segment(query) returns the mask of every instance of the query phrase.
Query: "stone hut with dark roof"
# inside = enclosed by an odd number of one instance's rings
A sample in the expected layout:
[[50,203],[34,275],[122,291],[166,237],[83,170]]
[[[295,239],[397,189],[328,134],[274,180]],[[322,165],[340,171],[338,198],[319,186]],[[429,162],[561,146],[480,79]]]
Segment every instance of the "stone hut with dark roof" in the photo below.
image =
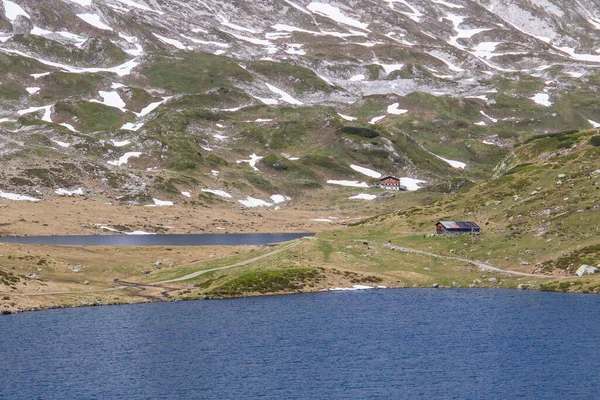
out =
[[475,222],[469,221],[438,221],[436,224],[436,233],[439,235],[469,234],[480,234],[481,229]]

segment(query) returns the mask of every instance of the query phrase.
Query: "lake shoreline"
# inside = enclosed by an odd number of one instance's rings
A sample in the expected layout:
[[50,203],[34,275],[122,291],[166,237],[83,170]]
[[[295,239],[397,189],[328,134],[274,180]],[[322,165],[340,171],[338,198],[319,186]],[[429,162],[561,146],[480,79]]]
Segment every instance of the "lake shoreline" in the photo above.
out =
[[575,294],[596,295],[600,293],[576,291],[570,292],[559,290],[546,290],[539,288],[531,288],[503,287],[494,286],[462,287],[458,286],[454,287],[442,286],[438,287],[416,286],[411,287],[401,286],[387,286],[385,287],[373,287],[370,289],[356,289],[348,288],[345,290],[323,289],[292,292],[254,293],[250,293],[244,296],[226,296],[222,297],[200,296],[196,298],[166,298],[162,299],[156,298],[150,299],[146,301],[129,301],[71,305],[50,305],[46,307],[32,307],[18,310],[4,311],[0,312],[0,316],[7,315],[75,308],[103,307],[159,303],[166,303],[196,301],[207,301],[234,300],[248,298],[299,295],[306,295],[322,293],[361,292],[367,292],[385,290],[415,289],[444,290],[452,289],[457,290],[475,290],[479,289],[508,291],[527,291],[548,292],[570,294]]

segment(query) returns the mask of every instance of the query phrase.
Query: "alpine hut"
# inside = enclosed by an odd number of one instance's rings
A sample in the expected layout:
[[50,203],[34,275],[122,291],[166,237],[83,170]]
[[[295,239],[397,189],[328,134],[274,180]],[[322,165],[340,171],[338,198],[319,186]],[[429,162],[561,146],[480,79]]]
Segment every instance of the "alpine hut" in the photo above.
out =
[[439,235],[469,234],[479,234],[481,229],[475,222],[469,221],[438,221],[436,224],[436,233]]

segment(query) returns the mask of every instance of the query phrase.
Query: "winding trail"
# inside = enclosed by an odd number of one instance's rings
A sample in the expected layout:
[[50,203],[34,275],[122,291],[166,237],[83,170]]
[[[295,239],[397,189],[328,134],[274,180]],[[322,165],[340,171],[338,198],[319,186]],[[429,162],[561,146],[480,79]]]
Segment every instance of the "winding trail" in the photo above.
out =
[[[385,247],[403,252],[428,256],[443,259],[465,262],[476,266],[482,270],[489,271],[498,272],[512,275],[539,278],[549,278],[558,279],[563,277],[558,277],[549,275],[537,274],[502,269],[479,261],[460,257],[448,256],[405,247],[396,246],[389,244],[383,244]],[[568,276],[563,278],[569,278]]]
[[[188,280],[210,272],[243,266],[272,256],[297,246],[307,238],[301,238],[293,241],[280,248],[256,257],[233,264],[221,267],[197,271],[181,277],[154,283],[136,283],[117,280],[114,282],[123,284],[120,286],[104,289],[94,289],[82,291],[48,292],[24,293],[0,293],[0,295],[6,295],[22,297],[47,296],[64,295],[72,295],[98,293],[116,291],[131,288],[142,290],[149,287],[162,288],[163,284]],[[173,288],[166,288],[168,291],[177,290]]]
[[246,265],[274,255],[297,246],[301,243],[303,238],[292,241],[291,243],[290,243],[278,249],[253,258],[230,265],[221,267],[198,271],[178,278],[163,281],[154,283],[149,285],[157,286],[162,284],[182,281],[194,278],[207,273],[215,271],[233,268]]

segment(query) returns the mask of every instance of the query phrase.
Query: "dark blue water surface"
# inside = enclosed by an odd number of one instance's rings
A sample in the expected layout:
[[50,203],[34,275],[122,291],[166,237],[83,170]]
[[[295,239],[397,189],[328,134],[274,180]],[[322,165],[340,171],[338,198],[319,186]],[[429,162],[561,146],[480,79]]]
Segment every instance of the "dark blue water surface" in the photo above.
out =
[[83,235],[61,236],[26,236],[0,237],[0,242],[24,244],[57,245],[86,246],[216,246],[231,245],[235,246],[246,245],[263,245],[288,241],[312,235],[311,233],[249,233],[247,234],[168,234],[146,235]]
[[0,398],[125,399],[250,399],[254,398],[349,399],[376,398],[399,399],[447,398],[468,399],[598,399],[600,386],[600,296],[522,291],[406,289],[315,294],[216,301],[203,301],[57,310],[0,316]]

